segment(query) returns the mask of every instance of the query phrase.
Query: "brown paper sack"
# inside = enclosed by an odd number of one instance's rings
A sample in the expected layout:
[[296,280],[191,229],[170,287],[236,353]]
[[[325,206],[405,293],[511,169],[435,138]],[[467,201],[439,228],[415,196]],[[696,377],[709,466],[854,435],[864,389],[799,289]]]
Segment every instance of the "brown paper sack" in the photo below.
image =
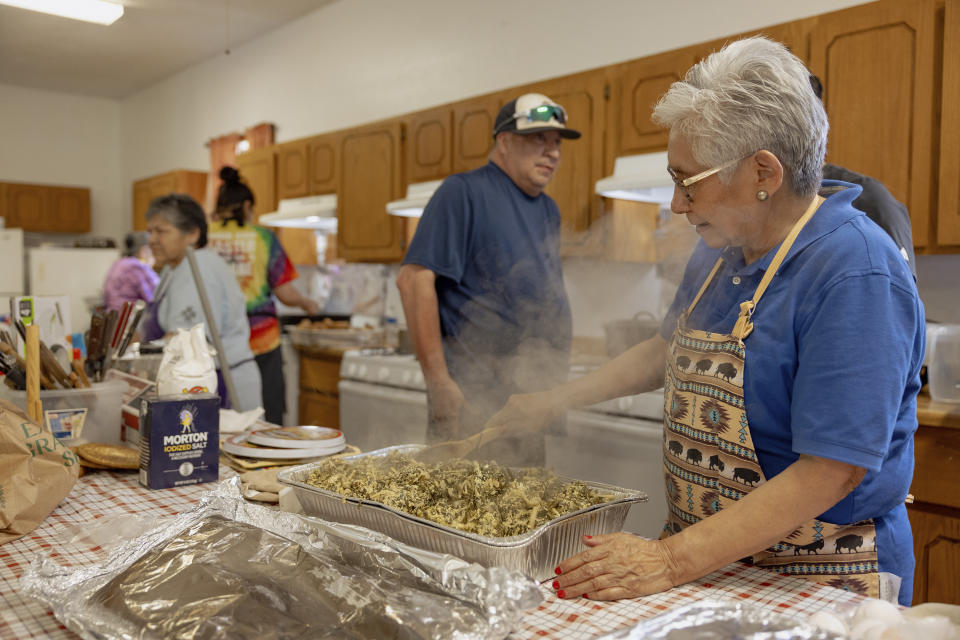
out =
[[6,401],[0,400],[0,545],[29,533],[40,524],[71,490],[77,480],[80,466],[74,453],[48,431],[29,419],[25,413]]

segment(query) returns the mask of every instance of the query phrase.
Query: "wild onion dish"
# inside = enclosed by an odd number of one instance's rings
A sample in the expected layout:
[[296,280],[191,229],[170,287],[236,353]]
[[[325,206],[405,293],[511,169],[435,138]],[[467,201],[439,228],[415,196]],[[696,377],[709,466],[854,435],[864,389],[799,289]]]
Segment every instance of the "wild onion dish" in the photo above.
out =
[[612,500],[614,496],[599,493],[580,481],[563,480],[551,471],[540,468],[511,469],[492,463],[458,459],[428,465],[404,454],[391,454],[380,458],[366,457],[350,461],[342,459],[328,460],[311,472],[307,483],[347,497],[378,502],[394,509],[450,527],[488,537],[503,537],[523,534],[563,515]]

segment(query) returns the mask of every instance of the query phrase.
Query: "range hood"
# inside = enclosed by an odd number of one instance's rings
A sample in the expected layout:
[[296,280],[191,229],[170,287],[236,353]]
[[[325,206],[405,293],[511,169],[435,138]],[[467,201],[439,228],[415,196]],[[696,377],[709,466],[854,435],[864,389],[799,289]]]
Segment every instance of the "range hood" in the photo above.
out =
[[398,216],[419,218],[422,214],[424,208],[433,194],[444,180],[435,180],[433,181],[415,183],[408,185],[406,198],[400,200],[388,202],[385,208],[389,214]]
[[333,194],[322,195],[280,200],[277,211],[260,216],[257,222],[261,225],[279,227],[306,228],[332,232],[337,230],[337,196]]
[[674,185],[667,172],[668,160],[665,152],[616,157],[613,175],[597,181],[594,192],[604,197],[662,204],[670,203],[674,192]]

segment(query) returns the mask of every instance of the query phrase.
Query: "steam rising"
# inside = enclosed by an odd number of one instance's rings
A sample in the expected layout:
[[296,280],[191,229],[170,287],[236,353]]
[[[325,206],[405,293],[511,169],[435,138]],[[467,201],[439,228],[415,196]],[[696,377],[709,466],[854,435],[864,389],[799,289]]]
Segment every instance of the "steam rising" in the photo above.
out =
[[[460,309],[461,323],[456,340],[445,335],[444,347],[451,374],[464,392],[467,406],[461,416],[458,438],[475,434],[491,416],[503,406],[511,394],[547,390],[569,379],[572,325],[576,323],[578,336],[589,325],[595,335],[606,322],[627,318],[639,311],[651,311],[658,319],[662,318],[675,292],[686,263],[698,237],[684,218],[653,209],[654,220],[625,216],[609,210],[583,234],[564,233],[565,246],[587,247],[592,255],[604,256],[613,239],[633,241],[644,262],[628,262],[566,257],[563,264],[564,276],[573,275],[569,282],[557,279],[551,294],[538,298],[517,293],[537,291],[535,259],[517,261],[504,281],[488,283],[485,294],[472,299]],[[543,463],[542,439],[525,437],[520,440],[510,437],[486,446],[474,456],[514,466]],[[574,323],[563,298],[568,289],[574,302],[583,297],[587,304],[573,310]],[[553,433],[562,432],[562,423],[550,427]]]

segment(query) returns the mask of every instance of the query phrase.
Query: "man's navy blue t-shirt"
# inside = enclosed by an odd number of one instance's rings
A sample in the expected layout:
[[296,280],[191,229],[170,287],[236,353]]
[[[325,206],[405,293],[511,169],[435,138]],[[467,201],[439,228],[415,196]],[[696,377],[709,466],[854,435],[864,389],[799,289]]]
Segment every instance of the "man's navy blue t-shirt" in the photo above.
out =
[[419,265],[436,273],[440,321],[446,359],[452,377],[459,383],[497,379],[504,358],[523,357],[536,362],[546,359],[553,366],[568,357],[572,330],[571,314],[564,287],[559,250],[561,216],[555,202],[546,194],[528,197],[497,164],[489,163],[480,169],[447,177],[427,204],[403,263]]

